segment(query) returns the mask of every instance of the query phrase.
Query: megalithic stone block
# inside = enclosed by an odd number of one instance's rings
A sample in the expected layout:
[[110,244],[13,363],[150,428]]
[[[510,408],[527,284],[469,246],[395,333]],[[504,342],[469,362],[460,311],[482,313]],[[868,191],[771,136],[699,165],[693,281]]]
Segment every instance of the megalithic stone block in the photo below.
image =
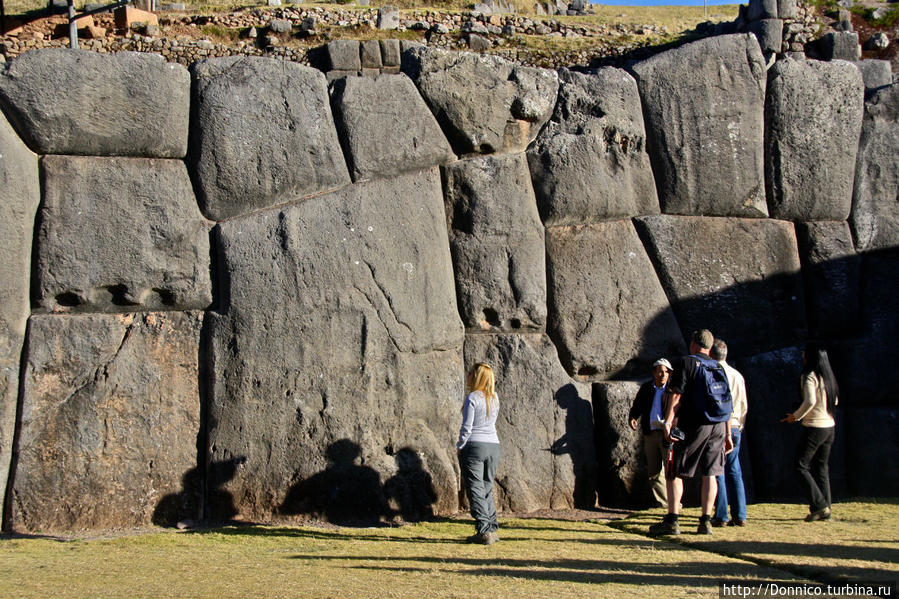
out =
[[587,224],[607,219],[659,213],[659,208],[655,184],[646,147],[646,136],[639,93],[634,79],[623,70],[607,67],[592,75],[561,70],[559,98],[552,120],[546,125],[527,153],[543,222],[546,226]]
[[459,161],[443,168],[444,192],[459,309],[465,326],[476,329],[513,332],[520,330],[543,330],[546,323],[546,285],[544,229],[540,221],[526,161],[523,154],[503,156],[481,156]]
[[714,216],[766,217],[768,213],[765,198],[764,171],[764,106],[766,83],[765,61],[755,37],[749,34],[735,34],[706,38],[657,55],[634,65],[633,70],[641,93],[650,154],[662,211],[671,214]]
[[846,220],[850,212],[857,149],[862,123],[864,100],[864,87],[861,74],[855,66],[845,61],[824,62],[811,60],[788,60],[776,62],[769,73],[768,94],[766,108],[768,132],[766,138],[766,165],[769,187],[769,212],[772,217],[788,220]]
[[127,52],[108,54],[59,48],[29,51],[12,61],[0,75],[0,106],[31,149],[40,154],[61,154],[184,158],[187,149],[190,103],[190,77],[185,67],[164,61],[162,56],[147,53]]
[[205,60],[192,65],[194,118],[189,161],[203,213],[213,220],[220,220],[274,205],[296,201],[314,194],[349,184],[349,178],[331,114],[324,75],[315,69],[276,59],[253,57],[228,57]]
[[38,157],[27,148],[4,118],[0,114],[0,277],[4,283],[0,287],[0,492],[6,491],[17,413],[21,359],[30,307],[29,295],[34,224],[40,198],[40,188],[38,172]]
[[36,298],[40,309],[52,311],[110,311],[205,309],[212,303],[209,245],[210,223],[200,214],[185,165],[181,160],[122,158],[47,156],[42,159],[44,192],[40,223],[37,233]]
[[198,518],[202,488],[197,482],[197,444],[201,414],[199,345],[203,316],[200,312],[105,315],[39,315],[31,318],[17,469],[13,497],[13,522],[15,529],[36,531],[172,524],[184,518]]
[[438,169],[425,171],[375,180],[289,206],[230,220],[219,226],[222,260],[228,267],[223,314],[216,315],[213,330],[213,399],[210,407],[209,454],[211,463],[223,465],[210,471],[211,513],[217,517],[239,516],[255,520],[315,513],[335,520],[389,517],[383,484],[397,473],[397,452],[410,447],[421,459],[419,480],[429,480],[433,512],[450,513],[457,508],[458,473],[452,439],[457,430],[463,389],[462,354],[463,328],[458,316]]

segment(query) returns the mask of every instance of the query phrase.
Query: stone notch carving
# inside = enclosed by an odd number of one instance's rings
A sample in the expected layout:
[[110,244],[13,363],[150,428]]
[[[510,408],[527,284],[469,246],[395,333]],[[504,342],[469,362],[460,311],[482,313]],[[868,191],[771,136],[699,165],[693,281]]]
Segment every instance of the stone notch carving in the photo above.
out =
[[[395,451],[408,446],[421,458],[421,468],[433,484],[435,513],[456,510],[458,470],[451,440],[457,430],[464,375],[461,357],[463,330],[458,317],[438,170],[434,169],[362,183],[279,210],[261,212],[220,224],[221,255],[227,270],[225,313],[217,316],[213,331],[214,379],[209,429],[210,457],[213,464],[239,460],[242,466],[229,472],[231,480],[214,469],[209,484],[235,503],[212,502],[211,512],[221,517],[236,514],[253,519],[319,511],[334,469],[369,468],[363,478],[373,483],[359,491],[380,501],[384,498],[377,487],[396,473]],[[385,516],[376,505],[363,515]],[[339,515],[348,505],[331,506]]]
[[655,176],[662,212],[685,215],[767,217],[764,180],[764,107],[766,80],[765,62],[755,37],[750,34],[735,34],[707,38],[661,53],[635,65],[633,71],[640,90],[648,138],[648,148]]
[[623,70],[605,66],[592,75],[560,70],[559,99],[552,118],[528,150],[528,158],[542,218],[545,226],[586,224],[607,219],[659,213],[659,207],[655,184],[646,148],[646,137],[639,94],[634,79]]
[[465,336],[465,366],[483,361],[491,365],[495,371],[500,408],[497,431],[502,444],[502,456],[496,478],[495,492],[498,506],[512,511],[525,512],[543,508],[593,508],[596,502],[596,456],[593,435],[593,420],[589,385],[571,380],[560,366],[555,349],[547,336],[539,333],[509,334],[472,333]]
[[30,309],[29,289],[32,253],[33,227],[40,199],[40,188],[38,172],[38,157],[29,150],[16,134],[4,117],[0,113],[0,279],[3,283],[0,287],[0,493],[5,492],[9,471],[19,391],[20,361]]
[[13,496],[13,520],[16,526],[31,530],[65,530],[148,525],[154,522],[172,523],[186,517],[198,518],[198,487],[181,487],[197,466],[197,436],[200,430],[200,404],[198,347],[203,316],[201,312],[104,315],[42,315],[32,317],[19,446],[19,460]]
[[199,213],[186,168],[182,161],[155,159],[47,156],[42,159],[44,195],[37,234],[36,297],[40,309],[55,311],[113,311],[204,309],[212,302],[210,274],[209,233],[211,224]]
[[558,75],[553,71],[515,65],[497,56],[445,51],[417,46],[404,52],[402,58],[402,69],[416,84],[444,130],[456,154],[511,152],[522,151],[532,142],[551,115],[557,99]]
[[331,98],[338,130],[345,145],[347,162],[354,180],[391,176],[404,172],[421,169],[453,161],[455,157],[436,120],[419,94],[414,84],[404,74],[373,77],[349,77],[336,80],[331,86]]
[[865,104],[864,115],[857,160],[851,217],[851,222],[858,251],[884,249],[899,246],[899,164],[899,87],[895,84],[873,93]]
[[344,185],[350,181],[332,118],[324,75],[320,71],[282,60],[253,57],[228,57],[201,61],[191,66],[193,80],[193,127],[189,159],[202,210],[208,218],[220,220],[274,205],[296,201],[310,195]]
[[37,153],[184,158],[187,148],[190,101],[190,76],[183,66],[166,62],[161,56],[147,53],[123,52],[107,55],[89,51],[58,48],[29,51],[6,64],[0,75],[0,105],[27,144]]
[[862,122],[864,99],[864,87],[861,73],[853,64],[843,61],[824,62],[812,60],[798,61],[790,59],[776,62],[769,73],[766,115],[768,130],[766,138],[766,166],[769,185],[769,211],[772,217],[787,220],[845,220],[850,213],[855,162]]
[[459,310],[466,327],[490,330],[512,331],[521,329],[542,330],[546,322],[546,279],[544,251],[544,228],[540,221],[524,154],[504,156],[481,156],[457,162],[443,168],[444,193]]
[[612,378],[645,374],[652,362],[660,357],[683,354],[685,349],[682,335],[651,263],[630,220],[571,227],[551,227],[546,232],[549,309],[547,331],[557,345],[563,366],[570,374],[590,378]]
[[697,328],[706,328],[725,340],[734,355],[749,355],[793,344],[804,337],[806,330],[800,264],[795,233],[792,223],[765,219],[706,218],[668,216],[638,217],[636,224],[686,339]]

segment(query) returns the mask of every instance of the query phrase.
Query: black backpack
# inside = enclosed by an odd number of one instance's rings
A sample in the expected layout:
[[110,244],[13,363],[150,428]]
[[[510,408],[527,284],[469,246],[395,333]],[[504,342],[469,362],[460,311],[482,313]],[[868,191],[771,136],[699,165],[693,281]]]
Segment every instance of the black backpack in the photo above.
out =
[[697,361],[697,370],[690,389],[692,403],[697,413],[712,423],[725,422],[730,419],[733,409],[733,404],[728,381],[723,366],[715,360],[701,355],[692,355]]

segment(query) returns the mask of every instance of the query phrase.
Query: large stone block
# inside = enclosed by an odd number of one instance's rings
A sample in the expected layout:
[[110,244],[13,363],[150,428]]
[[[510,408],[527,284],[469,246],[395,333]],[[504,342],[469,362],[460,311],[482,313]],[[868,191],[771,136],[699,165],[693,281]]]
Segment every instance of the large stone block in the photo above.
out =
[[59,48],[30,51],[8,63],[0,76],[0,105],[28,145],[39,154],[105,155],[183,158],[187,150],[190,103],[190,77],[185,68],[177,64],[167,63],[160,55],[132,52],[109,54]]
[[899,246],[899,211],[896,206],[899,195],[899,163],[896,159],[899,154],[899,86],[894,84],[875,92],[866,100],[856,166],[851,221],[858,251],[884,249]]
[[570,374],[591,378],[609,378],[646,373],[651,363],[660,357],[683,354],[685,350],[682,334],[653,267],[630,220],[573,227],[550,227],[546,233],[549,310],[547,331],[556,344],[564,367]]
[[892,85],[893,81],[892,67],[890,61],[886,60],[868,59],[853,62],[853,64],[861,71],[866,91]]
[[41,309],[56,311],[113,311],[203,309],[211,304],[209,233],[211,225],[199,212],[186,168],[182,161],[156,159],[48,156],[42,159],[44,195],[37,234],[36,299]]
[[356,40],[336,40],[329,42],[326,46],[326,51],[329,61],[330,70],[357,71],[361,70],[362,66],[361,60],[360,43]]
[[443,128],[456,154],[509,152],[522,151],[532,142],[551,115],[557,99],[558,75],[550,70],[518,66],[495,55],[483,55],[417,47],[404,52],[402,58],[402,69],[416,84]]
[[30,308],[29,292],[30,288],[32,245],[35,217],[40,199],[40,188],[38,172],[38,159],[19,138],[6,120],[0,114],[0,279],[3,283],[0,287],[0,492],[5,492],[9,471],[19,392],[20,362]]
[[887,497],[894,498],[899,496],[899,410],[895,409],[857,409],[845,411],[846,425],[847,462],[853,466],[848,471],[849,492],[852,496],[867,497]]
[[546,323],[546,283],[544,229],[541,224],[524,154],[508,156],[483,156],[460,161],[443,168],[445,200],[459,309],[465,326],[487,330],[543,329]]
[[337,127],[346,149],[348,165],[354,180],[391,176],[408,171],[417,170],[452,161],[455,157],[435,118],[408,77],[400,74],[374,77],[349,77],[335,81],[330,91]]
[[432,170],[368,182],[274,211],[266,211],[221,223],[219,230],[222,258],[227,269],[225,313],[217,316],[213,332],[213,400],[210,407],[209,448],[211,463],[237,465],[211,473],[209,485],[219,491],[209,506],[214,516],[265,519],[317,512],[333,520],[388,516],[384,480],[398,475],[397,454],[404,448],[421,457],[417,479],[433,485],[433,512],[448,513],[457,508],[458,470],[452,444],[457,429],[464,377],[461,354],[463,331],[458,315],[438,170]]
[[768,131],[766,138],[766,167],[769,187],[768,191],[769,211],[772,217],[788,220],[845,220],[850,214],[853,179],[864,105],[864,87],[861,73],[853,64],[843,61],[825,62],[810,60],[783,60],[776,63],[769,72],[766,112]]
[[29,327],[28,364],[25,376],[18,463],[12,504],[14,528],[29,530],[64,530],[121,527],[173,523],[185,517],[198,518],[200,487],[182,488],[182,477],[196,470],[201,408],[199,346],[203,314],[190,312],[107,315],[32,316]]
[[663,213],[674,214],[763,217],[769,213],[765,202],[764,148],[765,60],[754,36],[734,34],[707,38],[657,55],[633,66],[642,98],[649,152]]
[[476,362],[486,362],[494,368],[500,407],[497,429],[502,449],[495,487],[498,508],[526,512],[544,508],[564,509],[574,507],[590,509],[596,505],[596,453],[593,435],[593,420],[589,385],[572,381],[559,364],[555,349],[547,336],[539,333],[523,334],[496,334],[474,333],[465,337],[465,363],[468,368]]
[[763,19],[749,24],[747,30],[756,37],[763,53],[781,53],[783,38],[783,20],[779,19]]
[[859,44],[859,36],[857,32],[847,31],[833,31],[824,34],[817,40],[815,40],[813,50],[816,51],[820,58],[827,61],[835,60],[858,61],[861,57],[861,48]]
[[748,34],[734,34],[707,38],[664,52],[637,64],[633,68],[641,94],[648,138],[648,147],[663,212],[675,214],[754,217],[767,217],[764,180],[764,105],[766,81],[765,62],[755,37]]
[[293,201],[349,183],[349,177],[332,118],[324,76],[320,71],[282,60],[252,57],[229,57],[205,60],[192,65],[194,118],[190,152],[190,162],[201,206],[207,217],[219,220],[274,205]]
[[751,21],[755,21],[763,19],[775,19],[779,17],[778,4],[778,0],[750,0],[748,6],[747,18]]
[[651,216],[637,219],[637,225],[686,339],[696,329],[707,328],[727,342],[733,355],[748,355],[794,344],[806,334],[800,263],[793,225],[782,221],[746,219]]
[[591,75],[562,70],[558,101],[553,117],[527,152],[542,219],[547,226],[585,224],[607,219],[659,213],[655,183],[646,149],[646,137],[639,94],[634,79],[623,70],[607,67]]
[[826,339],[850,336],[856,333],[859,323],[860,301],[860,261],[855,252],[848,224],[844,221],[832,222],[800,223],[797,227],[797,234],[803,268],[802,273],[805,285],[806,307],[810,334],[813,338]]

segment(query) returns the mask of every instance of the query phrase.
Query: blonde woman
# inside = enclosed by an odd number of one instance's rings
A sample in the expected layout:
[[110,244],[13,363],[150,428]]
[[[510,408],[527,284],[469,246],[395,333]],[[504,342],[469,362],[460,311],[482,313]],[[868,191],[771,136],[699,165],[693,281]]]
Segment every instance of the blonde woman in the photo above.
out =
[[476,534],[468,538],[469,542],[489,545],[499,540],[497,533],[498,525],[493,490],[494,479],[500,455],[500,446],[495,426],[500,406],[495,390],[495,376],[490,366],[483,363],[476,363],[467,376],[466,385],[467,394],[462,407],[462,423],[456,447],[470,505],[471,514],[475,520]]

